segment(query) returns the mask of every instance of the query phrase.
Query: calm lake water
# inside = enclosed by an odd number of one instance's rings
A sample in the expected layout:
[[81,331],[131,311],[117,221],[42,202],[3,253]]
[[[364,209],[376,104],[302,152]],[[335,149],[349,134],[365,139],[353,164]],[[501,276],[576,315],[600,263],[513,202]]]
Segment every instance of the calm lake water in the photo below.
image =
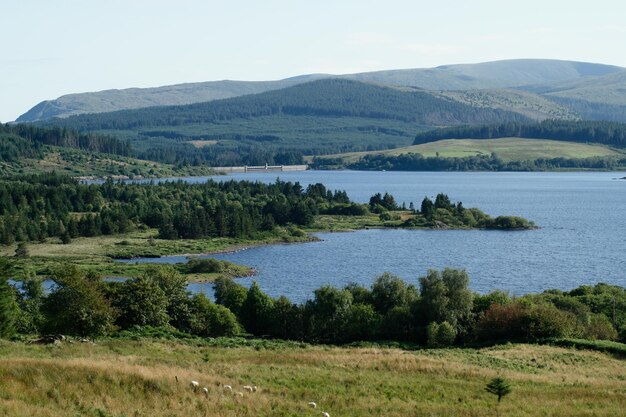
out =
[[[454,201],[462,201],[465,207],[477,207],[491,215],[519,215],[534,221],[540,226],[539,230],[505,232],[501,231],[395,230],[370,230],[348,233],[318,233],[322,241],[302,244],[263,246],[232,253],[210,256],[254,267],[258,272],[256,276],[238,280],[247,286],[255,279],[264,291],[274,296],[286,295],[296,302],[311,298],[313,290],[324,284],[343,286],[352,281],[369,286],[377,275],[387,271],[396,274],[413,283],[430,268],[441,269],[445,267],[465,268],[471,276],[471,288],[482,293],[495,289],[503,289],[515,294],[540,291],[551,288],[568,289],[584,284],[603,282],[626,286],[626,181],[615,179],[625,177],[626,173],[482,173],[306,171],[302,172],[235,174],[220,179],[240,179],[273,182],[279,176],[282,180],[299,181],[303,186],[320,181],[329,188],[346,190],[353,201],[366,202],[376,192],[390,192],[400,202],[420,204],[424,196],[432,197],[443,191]],[[211,294],[210,286],[206,284],[191,284],[190,289]],[[165,262],[183,262],[183,256],[138,261]],[[202,182],[207,178],[189,178],[188,182]]]

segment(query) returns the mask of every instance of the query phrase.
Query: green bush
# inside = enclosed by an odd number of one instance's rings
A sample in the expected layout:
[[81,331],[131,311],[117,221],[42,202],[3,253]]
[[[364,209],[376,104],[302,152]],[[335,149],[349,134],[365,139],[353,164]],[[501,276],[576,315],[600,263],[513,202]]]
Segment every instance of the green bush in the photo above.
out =
[[446,321],[441,323],[431,322],[427,327],[427,342],[428,346],[433,347],[446,347],[450,346],[454,343],[456,336],[456,332],[453,326]]
[[216,259],[210,258],[209,259],[191,258],[186,266],[188,273],[220,273],[224,271],[224,263]]

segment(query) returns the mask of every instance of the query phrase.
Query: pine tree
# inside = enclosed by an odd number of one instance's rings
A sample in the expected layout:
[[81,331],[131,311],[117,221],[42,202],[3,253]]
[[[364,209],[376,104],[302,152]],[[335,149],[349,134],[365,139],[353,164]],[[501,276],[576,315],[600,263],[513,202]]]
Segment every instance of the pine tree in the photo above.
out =
[[512,389],[509,383],[502,377],[496,377],[487,384],[485,388],[486,391],[497,396],[498,398],[498,404],[502,398],[510,393]]

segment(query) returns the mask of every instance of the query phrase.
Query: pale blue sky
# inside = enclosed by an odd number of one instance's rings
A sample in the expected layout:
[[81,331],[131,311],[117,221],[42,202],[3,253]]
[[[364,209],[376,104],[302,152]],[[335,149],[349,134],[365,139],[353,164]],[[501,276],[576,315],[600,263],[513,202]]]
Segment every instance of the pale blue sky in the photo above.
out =
[[538,0],[512,1],[499,0],[327,1],[266,0],[262,1],[138,0],[0,0],[0,121],[11,121],[40,101],[71,93],[117,88],[158,86],[177,83],[226,79],[257,80],[277,79],[307,73],[345,73],[385,69],[412,68],[513,58],[546,58],[578,60],[626,66],[626,4],[621,1]]

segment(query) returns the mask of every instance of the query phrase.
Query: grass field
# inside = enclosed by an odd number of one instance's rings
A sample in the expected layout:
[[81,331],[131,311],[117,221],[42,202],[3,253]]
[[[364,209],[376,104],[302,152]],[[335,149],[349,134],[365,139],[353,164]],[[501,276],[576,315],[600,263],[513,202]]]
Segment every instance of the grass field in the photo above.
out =
[[360,152],[331,155],[327,155],[328,158],[342,158],[347,162],[354,162],[367,154],[382,154],[394,156],[407,153],[419,153],[426,157],[433,157],[438,155],[442,157],[461,157],[496,154],[504,161],[523,160],[534,160],[542,158],[581,158],[615,156],[624,156],[624,153],[604,146],[579,143],[537,139],[508,138],[479,140],[471,139],[453,139],[445,140],[382,151]]
[[[390,348],[343,348],[257,341],[243,342],[218,340],[211,344],[193,342],[109,340],[95,344],[80,343],[45,346],[29,345],[19,342],[0,342],[0,415],[16,417],[44,417],[89,416],[103,417],[238,416],[319,416],[323,410],[333,416],[381,416],[394,417],[417,416],[622,416],[626,407],[626,366],[623,360],[602,353],[533,345],[507,345],[477,350],[465,349],[404,351]],[[507,377],[514,391],[498,405],[495,397],[484,390],[485,383],[497,376]],[[234,396],[224,391],[222,384],[232,384],[234,391],[243,391],[242,385],[257,385],[258,392]],[[209,390],[208,394],[193,392],[189,384],[194,379]],[[314,410],[307,407],[309,401],[315,401],[319,406]]]
[[[199,254],[216,252],[250,246],[299,240],[292,236],[268,236],[253,240],[226,238],[165,240],[157,238],[158,230],[138,231],[122,235],[103,236],[73,239],[70,244],[62,244],[58,238],[48,238],[45,243],[34,242],[27,245],[29,257],[25,259],[16,259],[18,270],[27,269],[37,275],[46,276],[54,268],[65,263],[70,263],[85,269],[92,269],[105,276],[122,276],[126,277],[140,275],[149,268],[149,264],[133,264],[116,262],[113,258],[193,254]],[[252,272],[250,268],[233,264],[225,276],[247,276]],[[190,274],[186,276],[190,281],[203,282],[211,281],[223,274]],[[16,245],[0,246],[0,256],[14,256]],[[310,240],[305,235],[300,241]]]

